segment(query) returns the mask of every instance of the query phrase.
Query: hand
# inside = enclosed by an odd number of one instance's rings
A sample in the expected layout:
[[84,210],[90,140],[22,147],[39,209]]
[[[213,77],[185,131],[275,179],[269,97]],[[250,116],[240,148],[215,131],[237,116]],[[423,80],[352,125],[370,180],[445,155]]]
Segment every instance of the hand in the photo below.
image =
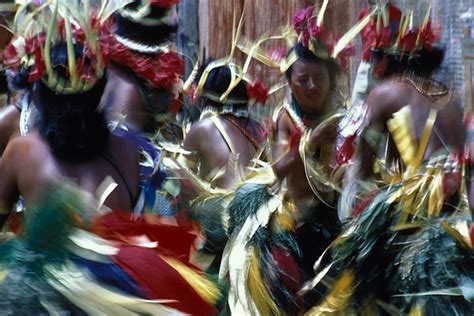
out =
[[314,152],[318,149],[325,145],[334,144],[338,134],[337,129],[337,122],[331,122],[324,126],[318,127],[312,131],[309,140],[309,148],[308,148],[310,152]]

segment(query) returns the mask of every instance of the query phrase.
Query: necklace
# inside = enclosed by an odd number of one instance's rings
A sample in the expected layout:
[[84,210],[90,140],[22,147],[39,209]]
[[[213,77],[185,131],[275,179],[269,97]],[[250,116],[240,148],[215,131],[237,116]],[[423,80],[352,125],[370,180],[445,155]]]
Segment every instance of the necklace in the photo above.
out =
[[426,97],[432,101],[434,101],[443,96],[447,96],[450,90],[446,86],[441,83],[431,79],[422,78],[411,73],[405,73],[394,81],[399,81],[407,83],[414,87],[417,92]]
[[249,132],[244,128],[240,126],[240,125],[235,118],[229,115],[226,115],[222,117],[226,118],[225,119],[237,128],[238,128],[241,133],[250,141],[253,146],[257,149],[260,147],[259,144]]

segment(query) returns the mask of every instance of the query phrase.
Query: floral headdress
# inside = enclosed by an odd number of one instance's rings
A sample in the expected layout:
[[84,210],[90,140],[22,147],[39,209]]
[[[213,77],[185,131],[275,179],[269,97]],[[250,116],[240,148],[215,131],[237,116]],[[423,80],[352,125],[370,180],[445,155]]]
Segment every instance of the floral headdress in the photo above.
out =
[[[110,59],[115,63],[131,70],[140,78],[144,80],[149,87],[171,90],[180,83],[184,70],[184,62],[180,55],[172,50],[170,42],[158,39],[153,43],[148,42],[144,43],[115,32],[115,34],[109,39],[110,55]],[[179,2],[179,0],[135,0],[123,9],[119,13],[121,19],[125,19],[131,25],[139,29],[167,26],[171,23],[173,11],[173,6]],[[158,9],[161,13],[158,17],[152,16],[152,11]],[[167,28],[162,32],[165,32],[165,39],[172,31]]]
[[[253,44],[245,43],[239,43],[238,47],[251,58],[256,59],[268,66],[274,68],[279,68],[282,73],[286,72],[299,58],[293,48],[298,42],[309,49],[314,55],[320,58],[333,61],[338,64],[344,70],[347,66],[348,57],[353,54],[354,48],[350,43],[370,21],[370,17],[375,11],[371,12],[368,16],[361,20],[346,33],[337,40],[334,36],[324,29],[323,24],[323,19],[329,0],[325,0],[317,14],[317,5],[310,6],[297,12],[292,19],[292,27],[288,27],[284,28],[280,35],[265,37]],[[284,45],[277,49],[266,52],[261,50],[260,47],[265,41],[284,41]],[[270,90],[276,90],[281,87],[275,87]]]
[[[32,12],[25,15],[24,12],[31,3],[27,1],[19,7],[14,21],[15,35],[11,42],[4,51],[4,64],[17,73],[26,68],[28,75],[28,82],[41,80],[53,91],[59,94],[72,94],[84,92],[90,90],[103,75],[108,59],[108,48],[103,45],[102,38],[108,36],[108,17],[121,6],[115,0],[105,0],[92,2],[76,0],[56,0],[46,2],[40,5],[35,5]],[[51,52],[57,45],[65,45],[67,49],[67,65],[54,65],[51,58]],[[125,5],[127,1],[120,4]]]
[[[363,44],[363,60],[369,60],[371,51],[380,51],[391,54],[412,55],[421,50],[431,50],[434,43],[440,41],[440,27],[434,27],[430,19],[431,11],[431,5],[429,6],[422,22],[418,27],[414,26],[414,15],[412,10],[404,14],[397,8],[391,4],[387,3],[382,5],[375,15],[361,33]],[[368,9],[363,9],[359,15],[362,16],[368,12]]]
[[[316,56],[325,60],[330,60],[339,65],[342,69],[346,69],[348,65],[348,58],[356,53],[354,47],[350,42],[370,21],[368,17],[363,19],[355,25],[345,34],[341,37],[337,37],[325,29],[323,23],[325,14],[329,0],[325,0],[318,12],[316,5],[310,6],[297,12],[292,19],[292,23],[293,29],[297,36],[298,40],[303,46],[307,48]],[[287,57],[286,62],[282,70],[288,69],[297,59],[296,53],[293,52]]]

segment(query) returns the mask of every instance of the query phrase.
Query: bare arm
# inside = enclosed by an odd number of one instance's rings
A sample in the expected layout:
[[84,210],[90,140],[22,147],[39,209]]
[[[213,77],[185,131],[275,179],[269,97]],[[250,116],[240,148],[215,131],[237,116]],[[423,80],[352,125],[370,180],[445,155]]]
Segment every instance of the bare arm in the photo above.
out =
[[361,178],[368,178],[373,176],[373,168],[376,157],[376,149],[379,145],[382,134],[385,130],[386,121],[390,119],[392,115],[400,106],[400,104],[408,105],[406,90],[404,94],[403,84],[387,82],[376,87],[370,92],[367,101],[367,111],[365,119],[365,126],[360,136],[356,153],[356,158],[360,162],[361,172]]
[[0,226],[3,226],[11,211],[15,202],[18,198],[19,195],[17,181],[17,172],[14,161],[16,160],[16,155],[15,150],[12,146],[8,146],[5,151],[0,162],[0,179],[2,179],[0,182]]
[[201,155],[201,148],[200,143],[202,138],[201,133],[200,122],[199,122],[192,126],[189,132],[186,136],[183,142],[183,149],[184,149],[193,153],[185,156],[185,160],[187,165],[193,172],[197,173]]
[[19,133],[19,125],[20,113],[17,108],[12,105],[10,105],[2,109],[0,113],[0,156],[2,155],[7,145],[11,138]]
[[297,149],[290,149],[290,139],[291,137],[290,132],[292,128],[295,129],[291,120],[286,114],[282,114],[277,121],[276,126],[277,126],[275,140],[275,144],[272,153],[274,162],[273,169],[277,177],[281,179],[287,176],[297,165],[301,163],[301,159]]

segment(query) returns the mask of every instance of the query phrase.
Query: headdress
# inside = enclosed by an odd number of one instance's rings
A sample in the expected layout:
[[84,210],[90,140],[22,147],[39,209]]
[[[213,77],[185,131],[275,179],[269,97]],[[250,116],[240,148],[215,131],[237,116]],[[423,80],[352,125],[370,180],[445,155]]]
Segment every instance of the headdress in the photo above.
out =
[[134,0],[120,11],[115,17],[115,33],[109,41],[110,57],[113,62],[129,69],[145,82],[148,87],[170,90],[180,82],[184,69],[184,61],[171,47],[170,38],[176,29],[173,6],[180,0]]
[[[244,15],[242,15],[237,28],[235,25],[235,13],[234,18],[231,49],[229,56],[210,62],[203,71],[197,83],[193,83],[198,73],[199,65],[197,61],[193,71],[186,81],[183,87],[184,92],[189,94],[191,99],[195,99],[199,96],[205,97],[215,102],[227,105],[243,105],[252,102],[264,105],[270,93],[261,80],[253,80],[247,73],[250,65],[251,57],[250,55],[242,67],[233,57],[237,44],[239,36],[243,23]],[[208,91],[204,87],[210,73],[214,70],[221,67],[225,67],[229,69],[231,75],[231,79],[228,88],[222,93],[218,94],[214,91]],[[245,85],[248,98],[240,98],[232,96],[232,92],[242,81]]]
[[[418,27],[414,25],[414,15],[413,10],[403,14],[397,7],[385,2],[379,9],[361,33],[363,44],[363,53],[362,58],[369,61],[371,51],[380,51],[387,54],[400,55],[413,55],[422,50],[431,50],[434,43],[438,42],[440,38],[440,29],[433,26],[430,18],[431,12],[431,5],[429,6],[422,22]],[[369,10],[364,8],[358,16],[365,16]]]
[[[353,26],[348,32],[338,39],[325,29],[323,23],[324,17],[329,1],[325,0],[318,11],[318,6],[313,5],[299,11],[292,17],[292,26],[284,29],[280,35],[272,36],[264,38],[253,44],[245,43],[239,43],[239,48],[250,57],[258,60],[268,66],[280,68],[281,72],[286,72],[299,58],[296,53],[292,48],[299,42],[306,47],[317,57],[325,60],[333,61],[342,68],[345,69],[347,65],[347,58],[354,52],[354,48],[350,43],[357,34],[369,23],[372,12],[366,17]],[[261,44],[269,40],[284,41],[286,48],[282,49],[288,53],[282,53],[274,54],[275,50],[269,52],[265,52],[260,49]]]
[[[42,80],[47,87],[58,94],[75,94],[90,90],[99,79],[103,77],[108,57],[108,49],[100,39],[108,36],[108,19],[111,14],[126,3],[112,0],[93,1],[65,0],[46,1],[42,4],[33,4],[33,10],[25,15],[25,11],[32,2],[26,2],[19,7],[14,22],[14,38],[4,51],[4,62],[6,66],[11,68],[17,73],[26,71],[28,75],[28,82]],[[63,64],[59,65],[53,64],[51,52],[61,46],[67,50],[67,56]]]

